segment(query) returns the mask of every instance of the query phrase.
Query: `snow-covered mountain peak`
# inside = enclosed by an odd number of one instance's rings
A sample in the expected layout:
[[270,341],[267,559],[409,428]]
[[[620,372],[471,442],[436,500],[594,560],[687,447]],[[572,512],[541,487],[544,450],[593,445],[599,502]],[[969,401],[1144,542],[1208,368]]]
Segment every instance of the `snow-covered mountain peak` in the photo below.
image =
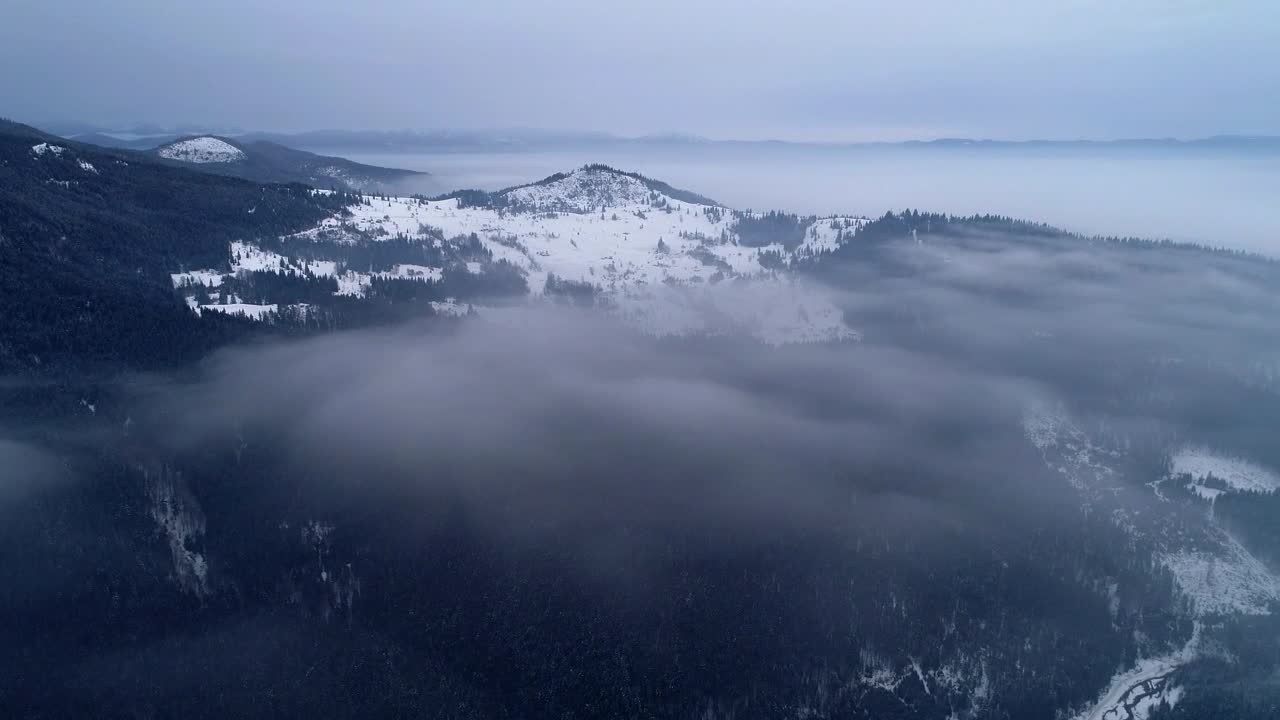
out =
[[[859,333],[846,326],[833,298],[821,288],[785,277],[793,259],[814,257],[841,246],[865,220],[857,217],[782,217],[781,222],[723,207],[705,198],[652,179],[598,164],[494,193],[462,191],[435,199],[367,196],[313,228],[284,238],[274,250],[233,243],[231,273],[215,268],[173,273],[173,282],[200,308],[215,296],[223,305],[244,309],[244,296],[222,288],[222,279],[243,272],[289,272],[335,279],[335,295],[366,296],[375,282],[401,281],[430,283],[442,299],[469,300],[462,292],[512,276],[519,277],[529,298],[586,298],[653,335],[682,335],[723,332],[747,334],[772,344],[854,339]],[[742,235],[744,223],[780,224],[791,242],[769,242],[757,226]],[[407,246],[378,251],[380,260],[371,264],[365,244],[393,239]],[[289,298],[257,297],[261,308],[272,309]],[[313,240],[331,243],[323,257],[304,245]]]
[[636,174],[623,172],[603,165],[587,165],[570,173],[554,175],[540,182],[506,190],[501,194],[513,208],[537,211],[585,213],[612,209],[630,209],[648,205],[663,206],[676,200],[665,192],[666,186]]
[[211,136],[202,136],[175,141],[156,150],[160,157],[168,159],[194,163],[226,163],[244,160],[247,155],[237,147],[221,139]]

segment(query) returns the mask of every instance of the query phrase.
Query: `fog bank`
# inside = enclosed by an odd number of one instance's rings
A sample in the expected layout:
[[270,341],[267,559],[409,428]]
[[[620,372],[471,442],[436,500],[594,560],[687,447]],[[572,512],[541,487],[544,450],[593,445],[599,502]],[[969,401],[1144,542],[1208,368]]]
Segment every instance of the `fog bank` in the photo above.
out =
[[829,149],[781,145],[773,146],[710,147],[686,152],[664,150],[642,153],[629,149],[497,154],[354,154],[340,150],[327,150],[362,162],[431,172],[434,176],[424,185],[404,188],[406,192],[441,193],[468,186],[491,190],[532,181],[588,163],[601,162],[654,177],[739,209],[778,209],[805,214],[860,214],[872,216],[909,208],[962,215],[991,213],[1044,222],[1083,234],[1168,239],[1280,255],[1280,213],[1274,212],[1274,198],[1280,197],[1280,156],[1217,151],[984,149],[897,147]]

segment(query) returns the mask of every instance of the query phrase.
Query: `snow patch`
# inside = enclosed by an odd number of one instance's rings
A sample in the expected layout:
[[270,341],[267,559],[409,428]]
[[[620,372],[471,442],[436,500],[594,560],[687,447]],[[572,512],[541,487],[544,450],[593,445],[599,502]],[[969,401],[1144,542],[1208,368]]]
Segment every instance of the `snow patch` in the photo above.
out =
[[1266,566],[1251,554],[1237,541],[1225,533],[1220,533],[1216,551],[1185,549],[1167,553],[1160,556],[1161,563],[1173,574],[1178,588],[1191,602],[1197,615],[1234,614],[1259,615],[1269,614],[1269,605],[1280,601],[1280,580],[1273,576]]
[[798,250],[798,255],[817,255],[831,252],[846,243],[868,220],[862,217],[848,216],[833,216],[835,217],[820,218],[811,223],[805,231],[805,238]]
[[43,142],[33,146],[32,145],[31,152],[38,157],[44,156],[46,153],[50,153],[56,156],[60,156],[66,149],[64,147]]
[[1260,465],[1244,459],[1220,454],[1201,446],[1187,446],[1176,451],[1171,458],[1171,472],[1173,476],[1189,475],[1198,482],[1212,476],[1223,481],[1234,490],[1261,492],[1268,492],[1280,489],[1280,474]]
[[461,317],[467,315],[470,311],[472,307],[468,304],[460,304],[451,298],[443,302],[434,301],[430,302],[433,311],[440,315],[454,317]]
[[255,320],[262,320],[267,316],[276,312],[279,307],[275,304],[265,304],[228,303],[228,304],[200,305],[200,311],[213,311],[242,316]]
[[190,285],[197,285],[207,287],[220,287],[225,275],[219,271],[211,269],[203,269],[171,274],[171,279],[175,289]]
[[213,163],[225,163],[243,160],[246,156],[244,152],[227,142],[211,136],[205,136],[178,141],[162,147],[157,151],[160,157],[168,159],[200,164]]
[[1169,676],[1180,666],[1196,658],[1199,652],[1201,630],[1198,622],[1191,638],[1179,651],[1163,656],[1139,660],[1133,668],[1118,672],[1095,704],[1073,718],[1073,720],[1146,720],[1152,711],[1163,702],[1175,705],[1182,696],[1182,688],[1169,686]]

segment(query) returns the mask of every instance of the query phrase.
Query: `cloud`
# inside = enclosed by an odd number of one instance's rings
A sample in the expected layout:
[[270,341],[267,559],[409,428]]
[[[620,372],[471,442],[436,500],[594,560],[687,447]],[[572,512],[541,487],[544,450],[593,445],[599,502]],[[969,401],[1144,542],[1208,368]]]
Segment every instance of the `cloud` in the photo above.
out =
[[10,512],[19,511],[42,493],[61,486],[66,480],[66,470],[52,454],[37,446],[13,440],[0,436],[0,518]]
[[[1277,338],[1267,319],[1280,310],[1267,289],[1267,264],[1173,249],[1147,249],[978,234],[963,239],[931,237],[891,248],[892,268],[856,263],[832,278],[848,323],[865,333],[860,343],[772,348],[737,339],[656,339],[634,332],[604,313],[546,306],[512,310],[499,322],[476,317],[447,332],[418,324],[224,351],[206,363],[198,380],[169,386],[152,401],[152,423],[177,453],[240,443],[283,459],[286,477],[305,478],[305,492],[414,514],[414,509],[453,507],[492,536],[531,539],[566,533],[584,543],[618,542],[620,528],[629,528],[627,542],[651,542],[671,532],[706,531],[728,545],[767,533],[857,525],[870,532],[921,536],[942,528],[1010,528],[1048,519],[1063,496],[1044,482],[1018,428],[1028,403],[1063,398],[1086,415],[1107,413],[1121,373],[1146,372],[1158,361],[1188,362],[1215,379],[1213,364],[1263,352]],[[1154,407],[1136,425],[1172,426]]]
[[[842,688],[873,664],[909,677],[918,651],[926,673],[960,663],[973,683],[932,691],[966,696],[988,681],[1017,702],[1025,690],[1024,666],[961,662],[993,644],[1047,648],[1024,658],[1054,668],[1073,652],[1090,661],[1109,651],[1117,622],[1167,627],[1165,586],[1108,515],[1080,513],[1082,498],[1024,439],[1021,421],[1028,403],[1063,402],[1085,432],[1105,426],[1126,439],[1172,441],[1232,424],[1224,434],[1250,458],[1274,445],[1268,399],[1275,394],[1277,336],[1271,265],[1174,249],[1141,249],[984,232],[889,246],[879,260],[854,262],[824,277],[864,340],[836,345],[770,347],[734,338],[657,339],[634,332],[603,313],[547,305],[511,310],[499,323],[481,315],[451,327],[414,324],[229,349],[182,375],[131,383],[129,455],[163,462],[200,502],[207,532],[187,549],[207,556],[212,594],[188,624],[147,623],[150,635],[110,644],[95,656],[68,640],[50,667],[76,660],[85,693],[125,687],[122,697],[191,697],[217,685],[238,662],[271,690],[350,693],[348,685],[315,680],[368,672],[384,701],[389,665],[415,693],[423,677],[499,705],[537,702],[532,696],[494,692],[513,669],[535,679],[518,685],[572,704],[582,695],[560,678],[626,693],[629,682],[673,688],[680,711],[715,698],[785,696],[821,666]],[[177,604],[168,555],[139,498],[114,504],[82,503],[84,513],[133,507],[104,525],[120,530],[73,539],[51,532],[55,558],[73,557],[112,582],[147,561],[137,602]],[[1134,510],[1156,501],[1135,473]],[[1109,615],[1107,587],[1119,586],[1123,611]],[[14,593],[30,593],[32,579],[15,570]],[[692,680],[680,662],[690,656],[706,664]],[[1239,413],[1241,393],[1255,394],[1252,412]],[[135,687],[115,677],[155,677]],[[323,541],[303,528],[328,527]]]
[[[178,4],[148,1],[104,5],[81,1],[64,13],[40,3],[17,0],[0,29],[0,61],[30,72],[7,74],[0,83],[11,112],[30,119],[61,117],[119,123],[145,119],[166,123],[197,122],[285,130],[315,129],[318,125],[379,128],[503,126],[582,127],[641,133],[676,129],[716,136],[792,138],[894,136],[906,129],[931,128],[981,136],[1110,136],[1265,132],[1276,124],[1275,82],[1277,22],[1271,2],[1237,2],[1229,13],[1200,3],[1085,3],[1063,0],[1017,6],[993,2],[957,5],[930,0],[898,4],[814,1],[794,4],[706,2],[693,5],[666,0],[628,7],[561,0],[533,5],[502,0],[465,3],[383,3],[375,8],[337,2]],[[65,39],[56,48],[45,41],[50,35]]]
[[179,451],[237,441],[281,451],[290,476],[306,478],[306,492],[406,508],[457,507],[487,533],[535,539],[568,533],[586,544],[620,542],[619,528],[629,528],[627,543],[652,543],[671,533],[704,532],[729,546],[780,532],[859,525],[871,532],[927,536],[931,528],[982,527],[1015,506],[1037,502],[1015,469],[1026,459],[995,460],[1008,452],[983,432],[993,426],[1015,427],[1029,387],[1019,381],[948,367],[940,360],[892,347],[856,346],[771,348],[737,340],[658,340],[637,334],[598,313],[531,307],[514,323],[493,324],[478,318],[445,335],[418,326],[347,334],[224,353],[209,363],[201,381],[165,391],[155,409]]

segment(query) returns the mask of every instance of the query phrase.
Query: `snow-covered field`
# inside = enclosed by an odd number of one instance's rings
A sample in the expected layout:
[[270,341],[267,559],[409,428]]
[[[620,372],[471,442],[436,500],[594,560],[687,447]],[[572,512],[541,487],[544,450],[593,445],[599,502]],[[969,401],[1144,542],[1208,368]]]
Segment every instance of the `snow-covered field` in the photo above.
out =
[[1160,561],[1173,573],[1180,591],[1191,601],[1197,615],[1232,614],[1259,615],[1269,614],[1269,604],[1280,601],[1280,580],[1268,568],[1237,541],[1225,532],[1216,532],[1216,544],[1206,549],[1183,549],[1163,554]]
[[200,305],[201,312],[208,311],[221,312],[232,315],[241,315],[253,319],[261,319],[268,314],[276,312],[279,307],[275,304],[260,304],[231,303],[220,305]]
[[158,154],[163,158],[201,164],[208,163],[223,163],[239,161],[245,158],[244,152],[227,142],[211,136],[204,136],[174,142],[159,149]]
[[1226,456],[1200,446],[1185,446],[1171,455],[1171,472],[1173,476],[1189,475],[1197,484],[1211,476],[1223,481],[1233,490],[1269,492],[1280,489],[1280,474],[1260,465],[1244,459]]

